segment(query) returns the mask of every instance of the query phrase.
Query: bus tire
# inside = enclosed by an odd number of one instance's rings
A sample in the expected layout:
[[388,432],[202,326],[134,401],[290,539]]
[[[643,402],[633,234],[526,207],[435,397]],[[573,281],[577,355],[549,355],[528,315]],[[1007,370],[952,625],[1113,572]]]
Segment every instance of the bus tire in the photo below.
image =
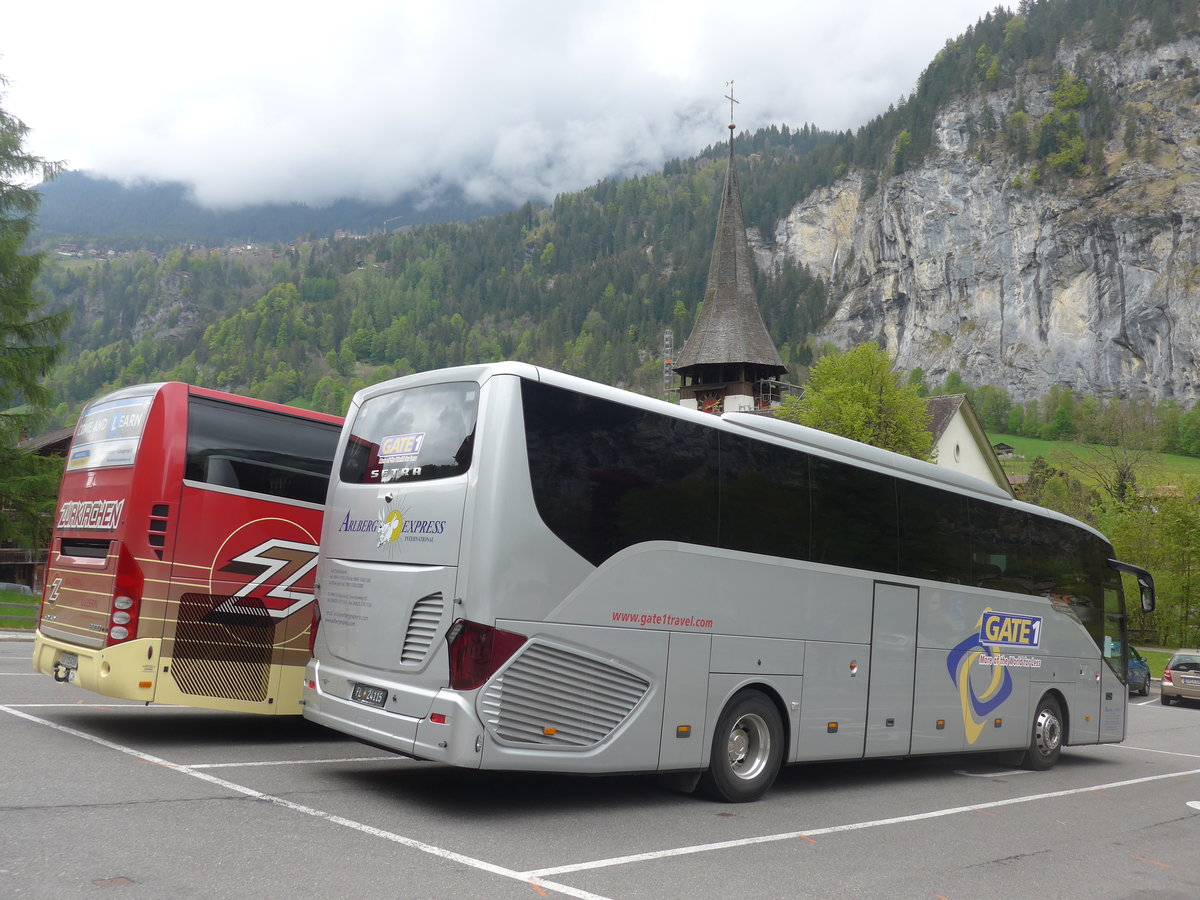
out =
[[1039,771],[1049,770],[1058,760],[1064,739],[1064,729],[1060,704],[1054,697],[1047,695],[1040,702],[1034,715],[1030,741],[1022,762],[1022,767]]
[[760,691],[751,689],[737,694],[724,709],[716,725],[709,768],[703,774],[700,785],[704,793],[713,799],[736,803],[756,800],[764,794],[774,782],[781,767],[784,753],[784,729],[778,709],[772,701]]

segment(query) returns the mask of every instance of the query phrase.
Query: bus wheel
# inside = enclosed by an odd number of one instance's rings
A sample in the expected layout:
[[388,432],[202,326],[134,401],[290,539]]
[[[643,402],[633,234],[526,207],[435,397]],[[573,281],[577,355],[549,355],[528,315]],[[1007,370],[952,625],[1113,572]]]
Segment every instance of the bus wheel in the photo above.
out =
[[710,765],[700,780],[702,789],[710,798],[732,802],[753,801],[762,796],[774,781],[781,767],[784,751],[783,725],[778,710],[768,697],[756,690],[747,690],[735,696],[720,715],[714,734]]
[[1052,697],[1048,696],[1041,699],[1034,717],[1030,743],[1021,762],[1023,767],[1039,771],[1051,768],[1057,761],[1061,751],[1064,734],[1060,704]]

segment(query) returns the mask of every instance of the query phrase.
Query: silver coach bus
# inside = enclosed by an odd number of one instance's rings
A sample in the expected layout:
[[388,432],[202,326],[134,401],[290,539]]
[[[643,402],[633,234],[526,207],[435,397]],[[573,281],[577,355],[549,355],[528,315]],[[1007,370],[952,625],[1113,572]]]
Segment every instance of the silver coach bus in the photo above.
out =
[[1153,582],[1144,570],[1115,561],[1107,539],[1081,522],[1014,500],[997,487],[916,460],[750,413],[705,414],[525,364],[501,363],[422,373],[374,386],[355,395],[342,433],[320,543],[314,647],[304,690],[305,717],[400,754],[466,767],[568,773],[660,772],[728,801],[754,800],[770,787],[783,763],[978,751],[1017,751],[1032,769],[1053,766],[1062,746],[1122,741],[1126,725],[1126,618],[1120,570],[1138,575],[1145,609],[1153,606]]

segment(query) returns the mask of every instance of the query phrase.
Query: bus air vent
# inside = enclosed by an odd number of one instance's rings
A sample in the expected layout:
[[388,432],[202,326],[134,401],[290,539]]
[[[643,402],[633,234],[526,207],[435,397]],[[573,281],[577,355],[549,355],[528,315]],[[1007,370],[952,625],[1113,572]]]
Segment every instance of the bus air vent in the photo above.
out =
[[591,747],[606,738],[631,712],[649,689],[649,683],[641,676],[577,652],[532,641],[486,688],[481,698],[481,709],[490,732],[501,741],[552,747]]
[[417,664],[423,662],[437,633],[444,609],[444,597],[440,591],[421,598],[415,604],[408,623],[401,652],[401,664]]
[[155,504],[152,508],[148,529],[148,545],[153,548],[158,559],[162,561],[164,554],[163,548],[166,544],[166,534],[168,527],[169,506],[165,504]]

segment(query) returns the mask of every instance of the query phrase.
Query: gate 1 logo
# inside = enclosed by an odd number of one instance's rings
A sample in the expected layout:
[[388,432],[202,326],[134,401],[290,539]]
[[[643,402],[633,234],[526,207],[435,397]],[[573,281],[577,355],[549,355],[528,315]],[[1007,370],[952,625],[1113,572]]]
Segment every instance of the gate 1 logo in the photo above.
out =
[[[264,612],[275,619],[285,619],[314,600],[314,572],[318,557],[318,540],[305,529],[291,520],[273,518],[247,523],[231,534],[220,547],[211,565],[210,593],[228,597],[213,611],[261,616]],[[229,582],[243,581],[242,585],[231,593]],[[220,585],[213,583],[218,579],[226,583]]]
[[[959,693],[967,742],[972,745],[978,740],[990,716],[1013,692],[1013,680],[1002,660],[998,647],[992,642],[985,643],[988,632],[984,628],[989,616],[995,617],[990,609],[985,610],[972,633],[951,650],[947,659],[947,670]],[[986,671],[985,683],[978,690],[972,679],[973,664],[983,658],[988,661],[976,671]]]

